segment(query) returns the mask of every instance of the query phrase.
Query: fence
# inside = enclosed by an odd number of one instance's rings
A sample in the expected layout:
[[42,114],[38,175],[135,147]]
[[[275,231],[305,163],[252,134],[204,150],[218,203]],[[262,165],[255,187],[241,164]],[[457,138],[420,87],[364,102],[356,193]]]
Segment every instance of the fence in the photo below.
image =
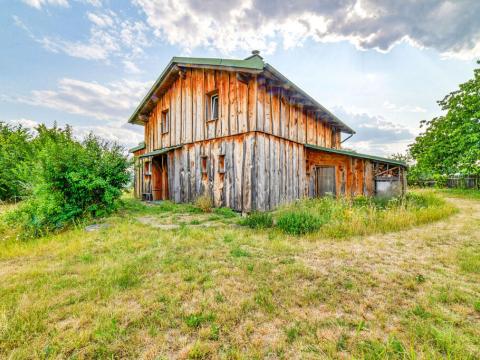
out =
[[466,177],[457,176],[455,177],[451,177],[447,179],[447,187],[450,188],[474,189],[480,189],[480,177],[476,176],[464,176]]
[[480,176],[453,176],[445,179],[446,180],[437,181],[433,179],[424,179],[415,181],[413,185],[416,185],[422,187],[437,187],[435,186],[451,188],[470,189],[480,189]]

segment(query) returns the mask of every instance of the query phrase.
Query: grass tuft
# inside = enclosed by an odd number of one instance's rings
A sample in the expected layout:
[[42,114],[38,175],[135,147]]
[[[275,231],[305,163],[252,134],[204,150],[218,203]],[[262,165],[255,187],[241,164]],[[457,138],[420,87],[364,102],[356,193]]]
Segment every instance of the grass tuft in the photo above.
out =
[[323,223],[322,219],[318,216],[305,212],[288,211],[280,215],[277,222],[277,226],[283,231],[288,234],[295,235],[301,235],[317,231]]
[[273,218],[271,214],[270,213],[262,212],[251,212],[253,213],[249,214],[246,218],[242,219],[241,224],[250,228],[255,229],[264,229],[269,228],[273,226]]

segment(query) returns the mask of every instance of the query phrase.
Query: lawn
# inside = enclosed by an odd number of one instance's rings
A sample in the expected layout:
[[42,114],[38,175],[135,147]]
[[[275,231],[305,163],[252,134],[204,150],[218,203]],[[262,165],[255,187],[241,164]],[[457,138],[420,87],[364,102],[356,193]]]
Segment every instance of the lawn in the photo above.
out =
[[[18,240],[14,230],[0,224],[0,358],[136,358],[151,359],[190,358],[194,359],[333,358],[480,358],[480,201],[471,197],[458,198],[446,193],[434,194],[427,192],[428,204],[407,208],[335,205],[338,214],[324,221],[315,232],[300,236],[287,234],[279,228],[253,229],[240,225],[240,217],[222,208],[206,215],[193,206],[167,203],[148,206],[128,198],[123,209],[88,232],[83,225],[58,234],[32,240]],[[304,202],[275,211],[272,216],[275,222],[295,209],[305,213],[323,214],[326,205],[322,202]],[[448,204],[437,199],[448,196]]]

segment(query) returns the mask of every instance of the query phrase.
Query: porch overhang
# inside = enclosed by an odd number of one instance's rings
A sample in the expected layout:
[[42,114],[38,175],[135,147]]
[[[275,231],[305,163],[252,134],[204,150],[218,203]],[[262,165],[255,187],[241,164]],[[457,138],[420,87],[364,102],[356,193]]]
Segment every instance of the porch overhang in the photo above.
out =
[[384,163],[399,166],[406,168],[407,164],[401,161],[396,160],[372,155],[363,154],[348,150],[328,148],[320,146],[308,144],[305,144],[305,148],[336,154],[348,156],[358,158],[370,160],[376,162]]
[[180,146],[174,146],[156,150],[152,151],[148,153],[142,154],[144,155],[139,156],[139,158],[150,158],[155,156],[164,154],[168,152],[182,147],[182,145],[178,145]]

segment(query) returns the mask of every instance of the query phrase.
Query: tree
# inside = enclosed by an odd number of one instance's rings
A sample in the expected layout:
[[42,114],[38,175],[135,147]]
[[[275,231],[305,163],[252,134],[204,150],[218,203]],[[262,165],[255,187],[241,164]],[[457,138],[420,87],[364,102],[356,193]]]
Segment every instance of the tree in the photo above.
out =
[[11,201],[19,197],[26,196],[29,192],[29,165],[32,156],[31,135],[28,130],[20,125],[14,126],[0,121],[0,200],[5,201]]
[[111,212],[116,209],[120,197],[130,178],[129,169],[130,164],[122,147],[116,144],[104,141],[90,134],[81,141],[75,139],[69,126],[63,129],[56,126],[49,128],[41,124],[36,130],[38,134],[31,142],[34,154],[34,160],[31,167],[30,176],[32,187],[32,195],[19,208],[10,215],[10,220],[22,226],[25,236],[37,236],[60,229],[83,218],[102,216]]
[[460,85],[458,90],[450,93],[442,100],[438,102],[446,114],[428,121],[421,121],[421,127],[426,130],[416,138],[414,143],[410,147],[410,152],[415,160],[418,172],[432,177],[436,175],[445,175],[457,173],[470,174],[480,174],[480,68],[474,69],[474,78]]

